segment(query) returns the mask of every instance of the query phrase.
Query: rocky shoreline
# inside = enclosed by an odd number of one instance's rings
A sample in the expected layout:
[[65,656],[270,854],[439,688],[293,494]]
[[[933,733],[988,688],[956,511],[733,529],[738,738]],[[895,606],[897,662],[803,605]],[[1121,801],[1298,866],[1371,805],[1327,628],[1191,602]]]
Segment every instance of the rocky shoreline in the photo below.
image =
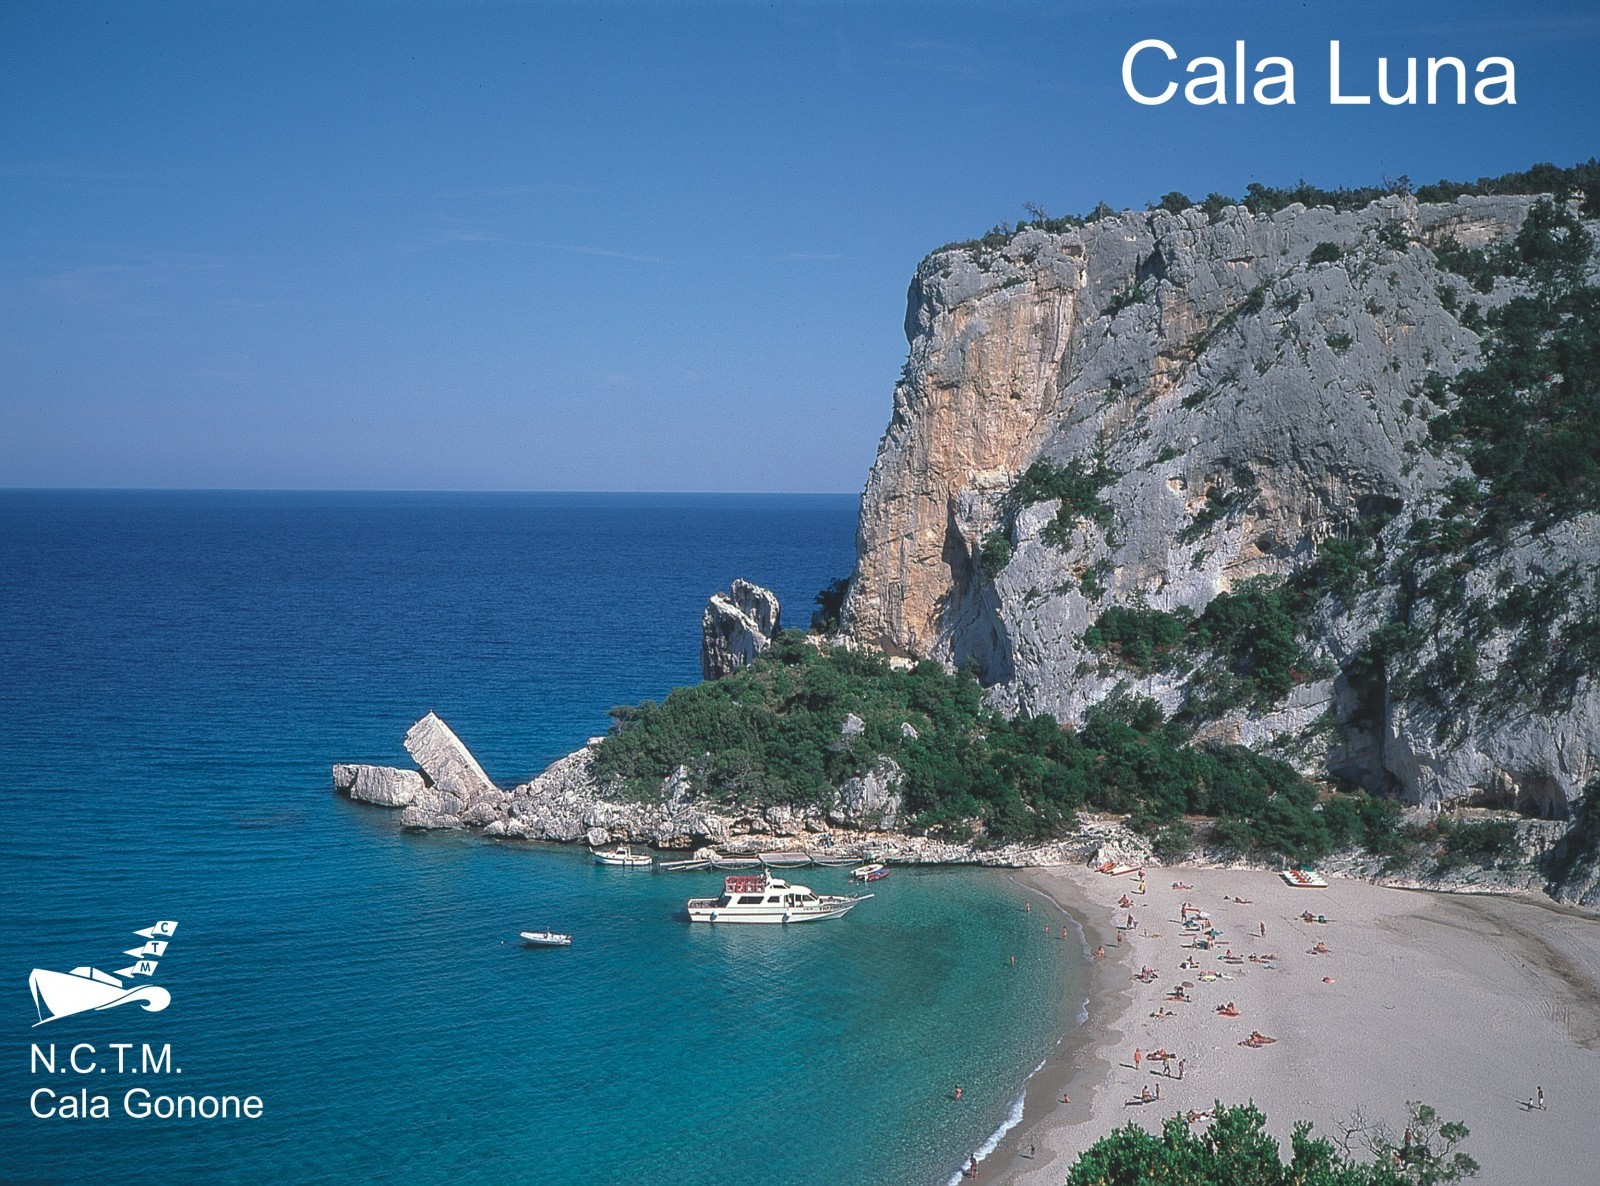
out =
[[[1011,844],[988,847],[908,833],[899,829],[898,767],[886,758],[864,777],[846,781],[831,809],[751,808],[699,799],[682,769],[664,781],[659,801],[629,801],[601,782],[592,769],[598,738],[555,762],[535,778],[504,791],[493,782],[451,728],[431,711],[407,731],[404,743],[419,770],[342,762],[332,767],[334,788],[354,801],[398,810],[400,826],[413,831],[472,830],[490,839],[601,846],[616,843],[640,844],[668,852],[702,854],[707,848],[724,855],[813,851],[909,865],[964,865],[1019,869],[1112,863],[1131,866],[1260,870],[1280,867],[1200,844],[1177,861],[1164,861],[1153,852],[1149,840],[1115,817],[1087,818],[1072,835],[1042,844]],[[1499,869],[1468,868],[1441,874],[1418,869],[1386,870],[1382,857],[1360,852],[1340,852],[1318,864],[1321,871],[1382,886],[1443,892],[1518,894],[1550,890],[1538,865],[1565,832],[1561,822],[1528,820],[1518,822],[1519,860]]]

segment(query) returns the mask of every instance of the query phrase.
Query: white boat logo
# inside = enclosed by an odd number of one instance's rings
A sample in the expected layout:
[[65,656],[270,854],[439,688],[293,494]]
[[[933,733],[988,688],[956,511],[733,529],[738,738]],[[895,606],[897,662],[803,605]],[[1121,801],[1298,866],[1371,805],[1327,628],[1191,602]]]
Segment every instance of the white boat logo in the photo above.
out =
[[133,963],[110,974],[93,967],[82,966],[65,973],[36,968],[30,974],[29,985],[39,1016],[36,1026],[84,1011],[103,1010],[130,1003],[140,1003],[146,1011],[162,1011],[171,1001],[169,990],[151,983],[126,985],[124,979],[152,976],[178,925],[176,921],[165,920],[133,933],[147,942],[122,953],[133,958]]

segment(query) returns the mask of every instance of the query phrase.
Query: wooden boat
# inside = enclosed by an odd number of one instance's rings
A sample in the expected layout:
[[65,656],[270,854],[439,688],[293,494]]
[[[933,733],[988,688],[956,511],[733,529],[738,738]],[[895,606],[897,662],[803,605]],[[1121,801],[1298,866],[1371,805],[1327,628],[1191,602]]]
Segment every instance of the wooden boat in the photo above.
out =
[[662,861],[658,863],[658,868],[664,871],[695,871],[707,869],[713,866],[709,858],[692,858],[672,861]]
[[807,866],[812,864],[812,858],[809,853],[797,851],[763,853],[759,855],[760,862],[763,866],[771,868],[795,868]]
[[570,946],[572,942],[572,935],[545,930],[547,931],[529,931],[521,932],[521,937],[528,945],[545,946]]
[[646,868],[652,866],[653,858],[647,853],[635,853],[629,845],[622,845],[608,851],[590,849],[591,853],[597,863],[603,865],[634,868]]

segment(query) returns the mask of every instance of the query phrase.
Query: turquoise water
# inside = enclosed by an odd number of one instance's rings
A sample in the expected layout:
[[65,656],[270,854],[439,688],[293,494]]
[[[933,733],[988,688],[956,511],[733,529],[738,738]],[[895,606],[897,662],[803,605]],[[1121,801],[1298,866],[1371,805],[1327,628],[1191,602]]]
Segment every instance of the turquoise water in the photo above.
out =
[[[683,900],[715,889],[718,876],[600,869],[578,851],[398,832],[392,814],[335,798],[327,777],[332,760],[404,761],[398,738],[421,712],[439,710],[502,783],[521,779],[606,725],[605,708],[695,679],[699,611],[707,594],[739,574],[771,584],[802,621],[812,592],[849,568],[854,501],[838,498],[64,494],[0,492],[0,805],[8,822],[0,838],[0,982],[12,985],[0,1029],[0,1178],[78,1181],[124,1172],[193,1181],[624,1182],[670,1174],[694,1182],[822,1183],[846,1174],[904,1183],[940,1182],[1009,1115],[1019,1084],[1054,1044],[1061,1002],[1081,983],[1081,953],[1046,934],[1005,877],[971,870],[898,870],[845,920],[793,928],[700,929],[680,919]],[[134,929],[168,917],[180,926],[156,979],[173,993],[167,1011],[82,1013],[39,1028],[26,985],[30,968],[123,967]],[[105,1063],[111,1042],[170,1044],[180,1076],[31,1070],[31,1045],[92,1043]],[[258,1120],[135,1120],[120,1115],[123,1093],[138,1087],[164,1093],[260,1095],[266,1110]],[[107,1095],[109,1119],[35,1118],[28,1102],[37,1088]],[[571,950],[525,949],[517,930],[549,925],[577,935]],[[843,887],[844,870],[808,869],[792,877],[825,892]]]

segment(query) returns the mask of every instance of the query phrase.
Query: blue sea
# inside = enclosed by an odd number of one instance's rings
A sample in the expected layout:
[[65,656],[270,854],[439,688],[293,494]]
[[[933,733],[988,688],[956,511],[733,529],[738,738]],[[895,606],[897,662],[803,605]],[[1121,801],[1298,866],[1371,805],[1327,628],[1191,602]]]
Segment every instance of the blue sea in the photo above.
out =
[[[671,1179],[708,1184],[941,1183],[1015,1114],[1021,1082],[1051,1051],[1085,981],[1080,945],[1060,940],[1061,920],[999,872],[899,869],[845,920],[794,928],[693,928],[679,915],[685,898],[714,891],[719,875],[599,869],[578,849],[400,832],[393,813],[337,798],[328,771],[335,760],[409,765],[400,738],[417,717],[436,710],[508,787],[608,727],[607,708],[698,680],[699,617],[707,596],[741,575],[775,589],[790,625],[807,622],[814,592],[851,568],[856,501],[846,497],[0,491],[0,998],[0,1181],[599,1183]],[[123,968],[158,919],[180,924],[152,979],[172,994],[168,1009],[83,1012],[36,1027],[30,969]],[[131,1118],[122,1113],[126,1093],[261,1097],[258,1119]],[[109,1118],[35,1116],[83,1093],[107,1099]],[[571,949],[525,949],[516,932],[546,925],[575,934]],[[815,868],[796,878],[826,891],[842,889],[845,870]],[[145,1046],[170,1048],[172,1072],[135,1070]],[[132,1044],[121,1071],[113,1043]]]

